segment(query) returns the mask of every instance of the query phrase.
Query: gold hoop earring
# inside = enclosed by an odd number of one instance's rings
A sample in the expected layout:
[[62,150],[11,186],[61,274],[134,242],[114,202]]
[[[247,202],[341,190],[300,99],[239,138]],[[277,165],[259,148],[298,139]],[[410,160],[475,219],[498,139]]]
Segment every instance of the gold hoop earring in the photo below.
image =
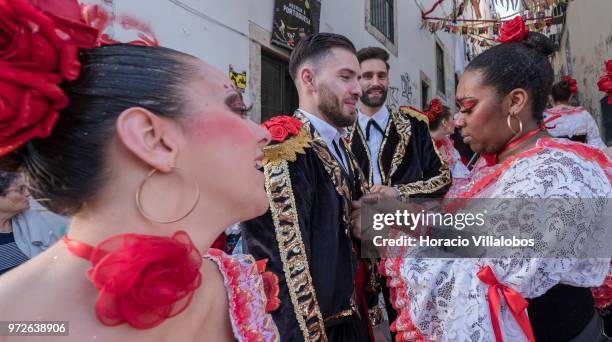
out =
[[[508,127],[514,134],[516,136],[521,134],[523,130],[523,124],[519,117],[509,114],[507,116],[507,125]],[[511,118],[513,118],[517,120],[519,124],[519,128],[518,132],[514,130],[510,121]]]
[[[150,215],[146,213],[141,203],[141,195],[142,189],[147,181],[155,175],[158,170],[156,169],[152,169],[138,187],[136,193],[136,203],[138,210],[142,216],[153,222],[161,224],[168,224],[177,222],[183,219],[192,213],[196,207],[199,201],[200,197],[200,188],[198,182],[194,181],[196,189],[196,195],[193,204],[185,214],[180,217],[176,219],[166,220],[158,220],[154,218]],[[185,172],[183,169],[176,167],[171,167],[172,170],[176,170],[178,171]]]

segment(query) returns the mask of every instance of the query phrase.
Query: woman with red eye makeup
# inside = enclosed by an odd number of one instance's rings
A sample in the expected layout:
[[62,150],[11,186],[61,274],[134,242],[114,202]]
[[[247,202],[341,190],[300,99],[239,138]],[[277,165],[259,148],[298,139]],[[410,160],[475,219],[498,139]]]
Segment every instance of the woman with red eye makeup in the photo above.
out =
[[[410,256],[418,255],[418,249],[406,250],[406,257],[386,260],[383,264],[394,290],[395,304],[399,315],[393,326],[400,341],[605,341],[601,319],[597,313],[590,288],[602,285],[610,271],[611,229],[609,221],[596,221],[610,211],[612,203],[612,163],[600,150],[580,143],[551,138],[542,125],[543,114],[553,81],[553,71],[547,56],[553,51],[553,44],[544,35],[528,31],[520,16],[502,26],[500,44],[480,54],[468,66],[459,83],[456,96],[460,113],[457,122],[465,143],[482,157],[467,184],[454,184],[446,195],[450,207],[485,212],[485,233],[499,236],[500,232],[529,232],[535,245],[516,254],[510,251],[498,257],[452,257],[436,259]],[[597,292],[599,305],[609,305],[611,296]],[[543,217],[536,225],[525,217],[534,213]],[[560,206],[549,206],[547,199],[562,199]],[[528,208],[521,207],[530,199],[539,199]],[[475,203],[472,199],[498,199]]]
[[[278,279],[266,269],[266,260],[255,261],[250,255],[230,256],[209,247],[227,226],[261,215],[269,208],[262,171],[263,149],[271,139],[268,131],[248,119],[242,96],[221,71],[192,56],[159,46],[124,44],[105,45],[106,38],[88,24],[75,0],[0,1],[0,133],[0,170],[23,171],[27,175],[30,193],[50,210],[72,217],[66,237],[29,261],[0,276],[0,321],[67,321],[53,326],[54,331],[66,331],[65,341],[279,341],[279,333],[269,313],[278,307]],[[2,342],[21,338],[2,337]],[[31,41],[36,46],[21,46]]]

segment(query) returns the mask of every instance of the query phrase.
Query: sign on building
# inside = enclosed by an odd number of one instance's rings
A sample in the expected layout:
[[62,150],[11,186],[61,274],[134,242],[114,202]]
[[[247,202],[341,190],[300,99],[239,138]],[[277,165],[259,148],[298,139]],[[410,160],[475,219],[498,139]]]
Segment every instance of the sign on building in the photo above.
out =
[[275,5],[274,19],[272,37],[272,43],[288,49],[293,49],[302,37],[315,33],[317,33],[319,28],[319,21],[321,4],[320,0],[276,0]]

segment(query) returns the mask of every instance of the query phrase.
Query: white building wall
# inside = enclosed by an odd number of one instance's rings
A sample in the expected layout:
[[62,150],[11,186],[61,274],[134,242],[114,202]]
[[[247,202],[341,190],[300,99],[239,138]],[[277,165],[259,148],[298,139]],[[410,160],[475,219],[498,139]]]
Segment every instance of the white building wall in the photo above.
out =
[[[230,64],[238,71],[246,71],[249,80],[246,92],[247,99],[255,104],[254,119],[259,120],[259,82],[261,45],[270,48],[286,58],[289,52],[269,46],[269,35],[272,28],[274,0],[85,0],[86,3],[97,3],[118,15],[129,15],[137,18],[151,26],[161,45],[188,53],[200,58],[227,73]],[[435,0],[420,0],[414,1],[396,0],[397,41],[397,54],[391,54],[391,88],[388,103],[394,106],[411,105],[421,108],[421,79],[428,79],[430,84],[428,98],[439,97],[449,106],[454,107],[454,59],[455,39],[460,36],[442,32],[434,34],[421,29],[421,14],[418,2],[426,11]],[[358,49],[367,46],[384,46],[366,30],[366,0],[322,0],[320,31],[327,31],[346,35],[353,41]],[[445,51],[446,96],[437,92],[435,45],[437,40]],[[127,32],[116,23],[107,32],[119,40],[125,41],[136,38],[132,32]],[[449,14],[450,10],[447,5],[436,10],[433,14],[441,16]]]

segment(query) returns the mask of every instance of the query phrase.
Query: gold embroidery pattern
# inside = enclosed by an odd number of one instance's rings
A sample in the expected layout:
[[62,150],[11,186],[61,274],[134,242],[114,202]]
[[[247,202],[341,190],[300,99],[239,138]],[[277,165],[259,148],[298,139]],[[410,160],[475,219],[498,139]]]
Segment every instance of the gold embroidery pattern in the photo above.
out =
[[[372,159],[371,154],[369,150],[369,146],[368,146],[360,127],[358,125],[353,132],[357,131],[359,132],[354,133],[351,136],[350,141],[352,141],[354,134],[358,135],[364,148],[366,152],[368,164],[369,172],[369,177],[364,177],[361,179],[365,179],[367,178],[368,186],[370,188],[373,184],[373,174]],[[355,160],[356,160],[354,156],[352,156],[354,161]]]
[[323,319],[319,307],[312,279],[310,274],[309,265],[299,226],[296,203],[292,187],[288,163],[285,159],[277,162],[265,164],[264,169],[266,185],[277,240],[284,273],[296,317],[305,341],[327,341]]
[[429,120],[426,115],[415,109],[408,106],[403,106],[399,108],[401,113],[409,115],[427,124],[429,124]]
[[279,163],[284,160],[295,161],[297,157],[297,154],[305,154],[305,148],[310,147],[310,136],[306,128],[302,127],[297,136],[288,139],[281,143],[267,146],[264,149],[264,155],[263,164],[267,164],[269,162]]
[[392,115],[390,115],[385,129],[385,133],[382,135],[384,136],[381,145],[379,149],[378,158],[378,166],[380,173],[381,179],[381,183],[384,184],[388,181],[390,182],[390,174],[388,175],[385,174],[383,165],[382,164],[382,157],[385,145],[386,145],[389,134],[389,131],[391,127],[392,123]]
[[400,138],[393,156],[390,169],[388,176],[388,181],[390,186],[391,179],[394,174],[397,170],[403,159],[412,134],[412,126],[410,120],[400,113],[392,112],[390,120],[394,122],[396,127],[397,132]]

